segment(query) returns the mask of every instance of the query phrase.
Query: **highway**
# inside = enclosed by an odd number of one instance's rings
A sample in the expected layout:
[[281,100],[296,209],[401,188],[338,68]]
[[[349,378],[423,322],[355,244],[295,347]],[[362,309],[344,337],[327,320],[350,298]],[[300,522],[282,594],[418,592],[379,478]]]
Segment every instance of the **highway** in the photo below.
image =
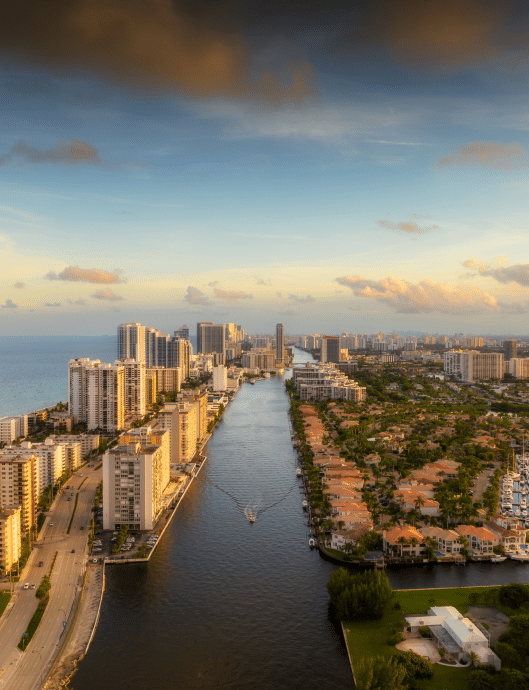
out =
[[[72,609],[75,599],[81,588],[87,560],[87,541],[96,487],[101,480],[102,472],[86,466],[78,471],[67,483],[70,489],[63,488],[47,518],[40,537],[24,570],[24,576],[16,586],[15,603],[0,627],[0,690],[36,690],[41,684],[63,642],[63,623],[76,613]],[[58,553],[51,579],[51,594],[49,603],[38,630],[24,653],[19,650],[17,645],[38,604],[34,589],[22,589],[25,583],[38,587],[43,576],[48,573],[56,551]],[[75,504],[75,493],[79,494],[78,504],[69,535],[67,530]],[[43,560],[43,568],[37,565]],[[98,462],[94,459],[93,463],[97,467]]]

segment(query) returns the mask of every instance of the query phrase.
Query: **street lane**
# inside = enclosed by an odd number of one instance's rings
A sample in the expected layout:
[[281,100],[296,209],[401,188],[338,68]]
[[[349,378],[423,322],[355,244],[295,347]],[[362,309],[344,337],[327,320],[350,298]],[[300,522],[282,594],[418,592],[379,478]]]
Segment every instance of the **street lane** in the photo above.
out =
[[[0,669],[6,669],[0,680],[0,690],[33,690],[40,687],[40,674],[46,675],[63,641],[63,622],[73,615],[72,607],[81,588],[88,555],[87,541],[95,492],[102,475],[101,470],[84,467],[68,481],[69,489],[63,488],[47,518],[41,533],[41,538],[35,546],[25,570],[24,577],[17,585],[18,598],[10,614],[0,629]],[[38,604],[34,590],[22,590],[23,582],[35,583],[37,588],[43,576],[48,572],[56,551],[57,557],[51,579],[52,590],[49,603],[38,630],[28,647],[24,654],[15,648]],[[75,503],[75,496],[79,494],[78,504],[69,535],[66,533]],[[37,566],[40,561],[44,563],[43,567]],[[13,663],[18,656],[18,663]]]

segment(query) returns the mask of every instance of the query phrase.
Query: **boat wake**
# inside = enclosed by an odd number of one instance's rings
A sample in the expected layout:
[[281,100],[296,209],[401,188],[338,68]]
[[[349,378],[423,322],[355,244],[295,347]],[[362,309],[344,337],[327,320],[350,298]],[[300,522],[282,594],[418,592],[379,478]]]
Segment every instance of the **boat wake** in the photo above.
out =
[[246,503],[246,505],[235,496],[210,480],[207,481],[214,487],[218,489],[231,498],[240,512],[251,522],[255,522],[258,515],[263,513],[278,505],[280,503],[290,494],[297,485],[297,483],[293,483],[292,485],[284,495],[278,499],[267,505],[263,506],[263,502],[262,498],[258,503]]

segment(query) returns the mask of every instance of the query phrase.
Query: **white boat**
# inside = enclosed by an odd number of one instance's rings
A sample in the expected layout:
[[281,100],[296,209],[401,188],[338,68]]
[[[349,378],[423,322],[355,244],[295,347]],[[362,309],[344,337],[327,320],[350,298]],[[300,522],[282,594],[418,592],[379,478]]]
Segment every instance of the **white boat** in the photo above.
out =
[[301,477],[302,475],[302,470],[299,468],[297,468],[296,471],[296,475],[297,477]]
[[302,505],[304,509],[308,508],[308,502],[307,500],[303,500],[302,503]]
[[314,538],[310,538],[309,541],[309,545],[312,549],[313,548],[316,546],[316,542]]
[[493,563],[497,563],[504,562],[506,559],[507,561],[507,556],[506,556],[494,555],[496,556],[491,557],[491,562]]
[[516,554],[510,554],[510,558],[513,560],[524,562],[529,562],[529,554],[514,553]]

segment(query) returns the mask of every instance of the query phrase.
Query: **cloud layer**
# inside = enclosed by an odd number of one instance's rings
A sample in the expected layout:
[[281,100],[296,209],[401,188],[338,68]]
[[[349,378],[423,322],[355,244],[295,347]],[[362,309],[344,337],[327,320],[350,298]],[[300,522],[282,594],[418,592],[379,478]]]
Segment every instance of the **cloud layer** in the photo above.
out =
[[525,287],[529,287],[529,264],[516,264],[508,266],[501,266],[497,267],[489,266],[474,259],[470,259],[462,263],[465,267],[476,270],[480,276],[487,277],[491,277],[495,280],[503,284],[514,282]]
[[196,96],[231,96],[263,99],[270,102],[295,101],[313,93],[311,65],[301,58],[283,61],[279,68],[271,63],[265,68],[254,61],[238,23],[247,10],[241,6],[242,12],[233,12],[233,6],[223,2],[215,3],[188,2],[184,0],[56,0],[52,3],[41,0],[22,0],[18,3],[4,3],[0,11],[0,45],[5,53],[63,69],[80,69],[89,70],[137,88],[177,90]]
[[427,279],[415,284],[410,283],[400,278],[390,277],[377,281],[365,279],[359,276],[347,276],[336,278],[337,282],[350,288],[356,296],[375,300],[393,308],[399,313],[421,313],[438,312],[448,314],[475,314],[500,311],[507,306],[497,302],[495,297],[473,287],[465,286],[453,286],[449,284],[442,284]]
[[512,169],[519,167],[527,162],[525,151],[521,145],[515,142],[506,144],[496,142],[480,141],[475,141],[460,146],[454,151],[447,156],[439,159],[437,163],[438,167],[443,167],[457,165],[477,165],[485,168]]
[[67,266],[61,273],[57,274],[53,272],[46,274],[45,278],[49,280],[58,280],[76,282],[84,282],[104,284],[112,284],[125,282],[123,278],[116,272],[109,272],[102,269],[92,268],[88,269],[84,269],[77,266]]
[[438,225],[432,225],[422,228],[414,221],[405,221],[397,223],[387,220],[381,220],[376,223],[381,227],[394,231],[420,235],[421,234],[425,234],[431,231],[439,229]]
[[1,308],[18,308],[18,304],[16,304],[10,299],[6,299],[5,303],[1,304]]
[[124,298],[120,296],[115,293],[110,289],[100,289],[90,296],[96,299],[102,300],[113,301],[123,300]]
[[234,302],[240,299],[253,299],[253,295],[240,291],[237,292],[233,291],[226,291],[221,289],[215,288],[214,291],[217,297],[230,302]]
[[15,160],[30,164],[49,163],[71,164],[76,165],[86,163],[97,165],[102,163],[97,149],[90,144],[74,139],[62,141],[55,147],[47,150],[41,151],[35,147],[29,146],[22,140],[18,141],[10,150],[7,154],[0,155],[0,165],[5,165]]

